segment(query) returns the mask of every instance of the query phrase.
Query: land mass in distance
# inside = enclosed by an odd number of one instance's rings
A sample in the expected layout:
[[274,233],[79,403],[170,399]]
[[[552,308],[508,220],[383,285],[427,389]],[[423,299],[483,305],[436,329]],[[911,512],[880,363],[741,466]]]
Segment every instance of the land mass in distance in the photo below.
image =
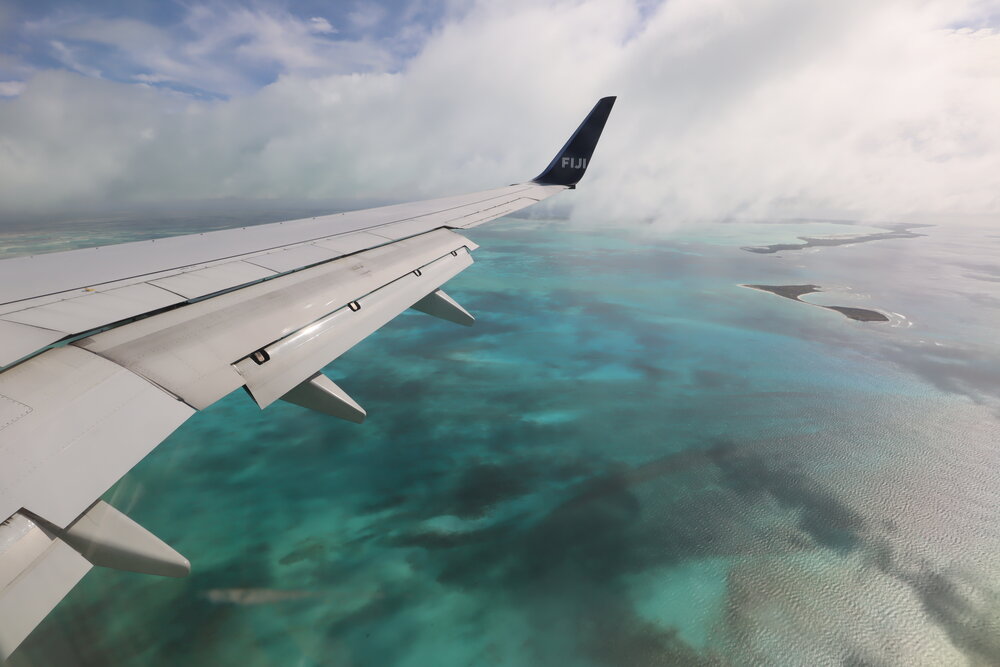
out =
[[874,310],[853,307],[833,306],[826,306],[804,302],[800,297],[812,293],[822,291],[820,286],[810,284],[796,285],[764,285],[744,284],[740,286],[767,292],[802,303],[838,312],[853,320],[864,322],[886,322],[890,319],[882,313]]
[[921,224],[895,224],[882,227],[888,231],[854,236],[812,237],[805,236],[797,237],[804,243],[784,243],[761,246],[746,246],[741,248],[746,251],[761,254],[769,254],[784,251],[800,250],[811,247],[836,246],[883,240],[906,238],[917,238],[925,235],[915,233],[909,230],[916,228],[930,226]]

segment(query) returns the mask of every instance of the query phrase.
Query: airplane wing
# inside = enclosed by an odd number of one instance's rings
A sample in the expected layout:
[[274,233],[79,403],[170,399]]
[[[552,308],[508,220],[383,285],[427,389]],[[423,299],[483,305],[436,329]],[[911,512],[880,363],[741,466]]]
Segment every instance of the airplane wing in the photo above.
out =
[[7,517],[0,526],[0,660],[5,659],[93,565],[168,576],[186,576],[191,566],[181,555],[99,497],[188,418],[241,386],[262,409],[279,399],[356,422],[364,421],[365,411],[319,370],[409,307],[468,326],[474,318],[439,288],[471,264],[476,245],[458,233],[575,187],[585,171],[616,98],[601,99],[545,170],[532,181],[460,196],[207,233],[11,259],[0,261],[0,517]]

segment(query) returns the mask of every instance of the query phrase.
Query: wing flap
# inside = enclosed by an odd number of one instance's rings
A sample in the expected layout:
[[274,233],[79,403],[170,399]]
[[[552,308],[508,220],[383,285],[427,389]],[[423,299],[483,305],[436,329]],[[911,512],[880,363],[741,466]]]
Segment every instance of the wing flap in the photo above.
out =
[[292,390],[319,370],[448,280],[473,263],[467,248],[463,247],[453,255],[449,253],[427,264],[412,267],[409,272],[384,286],[360,298],[289,336],[263,348],[265,361],[261,363],[250,357],[242,359],[234,365],[244,379],[247,389],[261,408],[266,407]]
[[426,234],[385,245],[191,304],[97,334],[76,344],[139,374],[201,410],[245,383],[244,379],[231,365],[256,351],[302,329],[397,279],[453,251],[477,247],[472,242],[449,230],[437,230]]
[[0,515],[7,517],[24,508],[62,528],[66,526],[194,412],[189,408],[133,373],[105,359],[73,346],[53,348],[0,374],[0,396],[29,409],[0,427],[0,508]]

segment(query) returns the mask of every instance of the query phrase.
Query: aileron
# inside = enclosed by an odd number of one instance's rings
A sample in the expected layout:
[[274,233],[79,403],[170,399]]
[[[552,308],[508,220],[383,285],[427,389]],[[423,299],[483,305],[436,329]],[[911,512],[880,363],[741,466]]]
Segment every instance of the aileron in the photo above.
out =
[[19,360],[64,338],[65,334],[62,332],[14,322],[10,322],[0,319],[0,339],[3,343],[0,347],[0,369]]

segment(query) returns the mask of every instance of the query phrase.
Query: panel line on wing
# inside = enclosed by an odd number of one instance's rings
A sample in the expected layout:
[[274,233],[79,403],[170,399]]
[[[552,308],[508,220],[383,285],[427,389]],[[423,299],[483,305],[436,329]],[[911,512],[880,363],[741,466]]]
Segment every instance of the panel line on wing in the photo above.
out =
[[[329,239],[338,236],[447,213],[460,208],[479,205],[500,198],[545,187],[530,183],[454,197],[445,198],[309,218],[160,239],[157,246],[152,240],[10,259],[0,261],[0,305],[31,300],[87,287],[94,288],[125,281],[143,282],[142,278],[168,272],[177,272],[202,265],[240,259],[289,247]],[[179,259],[178,263],[149,269],[149,264],[157,264],[159,252],[169,257],[168,251],[172,246],[192,243],[192,239],[200,237],[198,247],[231,236],[247,245],[245,236],[258,237],[274,236],[278,227],[284,226],[283,234],[290,235],[287,231],[309,226],[316,221],[325,224],[332,223],[335,218],[358,219],[354,226],[332,232],[328,227],[297,238],[282,237],[284,241],[231,253],[195,259]],[[132,262],[137,270],[109,278],[103,277],[72,279],[74,273],[104,274],[115,265],[118,258],[105,255],[116,255],[127,248],[136,258],[148,254],[151,259],[143,263]],[[8,278],[4,269],[21,273],[32,269],[32,283],[75,280],[71,283],[30,294],[22,293],[23,284]],[[390,219],[370,221],[364,220],[379,214],[392,214],[393,208],[401,211]],[[59,270],[49,266],[57,256],[63,261]],[[407,214],[403,211],[415,208],[420,212]],[[440,202],[443,208],[426,208]],[[461,203],[450,203],[465,198]],[[70,256],[74,262],[66,262]]]
[[452,231],[438,230],[273,279],[105,331],[75,343],[139,374],[200,410],[244,384],[231,363],[305,327],[341,307],[458,248],[476,247],[474,243]]

